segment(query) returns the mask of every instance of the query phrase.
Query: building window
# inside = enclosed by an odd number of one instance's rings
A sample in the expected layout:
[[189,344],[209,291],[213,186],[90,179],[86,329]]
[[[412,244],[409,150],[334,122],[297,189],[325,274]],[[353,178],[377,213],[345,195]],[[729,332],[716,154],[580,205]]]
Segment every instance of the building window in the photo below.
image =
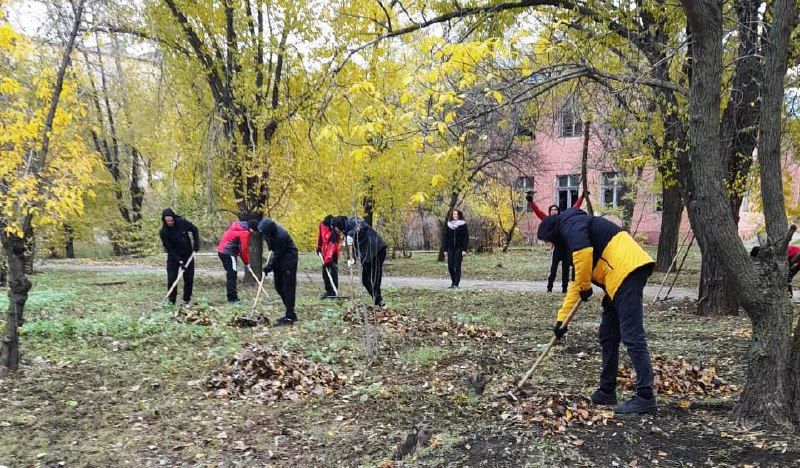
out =
[[518,212],[531,212],[532,210],[527,202],[524,198],[525,193],[534,189],[534,177],[520,176],[515,180],[514,185],[514,189],[522,194],[519,196],[522,200],[520,205],[515,205],[515,210]]
[[604,205],[617,208],[622,202],[622,198],[624,195],[624,186],[621,176],[616,172],[602,172],[601,187],[601,203]]
[[572,100],[570,100],[559,113],[560,127],[560,137],[563,138],[578,137],[582,135],[582,128],[583,126],[580,115],[575,106]]
[[558,199],[557,203],[560,210],[562,211],[573,206],[578,198],[580,178],[579,174],[574,174],[570,175],[557,176],[557,191]]

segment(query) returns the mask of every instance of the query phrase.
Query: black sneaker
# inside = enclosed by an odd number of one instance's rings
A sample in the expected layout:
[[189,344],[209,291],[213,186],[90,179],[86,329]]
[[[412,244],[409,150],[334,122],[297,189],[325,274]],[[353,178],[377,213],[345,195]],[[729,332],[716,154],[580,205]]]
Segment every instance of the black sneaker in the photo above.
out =
[[292,326],[296,320],[284,316],[284,317],[279,318],[275,323],[274,327],[288,326]]
[[614,414],[642,414],[654,412],[657,410],[656,398],[646,399],[636,395],[626,402],[619,405],[614,408]]
[[591,402],[596,405],[617,405],[618,401],[615,393],[607,393],[599,389],[598,389],[590,395]]

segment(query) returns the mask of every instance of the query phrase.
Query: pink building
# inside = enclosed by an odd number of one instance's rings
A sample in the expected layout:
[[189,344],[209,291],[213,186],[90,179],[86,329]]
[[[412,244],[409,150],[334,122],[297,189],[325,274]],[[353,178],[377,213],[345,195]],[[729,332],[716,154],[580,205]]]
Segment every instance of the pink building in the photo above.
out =
[[[526,160],[537,161],[536,167],[525,168],[525,161],[521,162],[523,174],[517,181],[517,187],[522,191],[535,190],[534,200],[544,212],[552,204],[559,205],[562,210],[573,205],[582,192],[581,165],[583,145],[583,126],[577,114],[566,106],[552,120],[552,125],[538,129],[533,140],[522,144],[532,156]],[[594,128],[590,137],[587,169],[588,187],[595,214],[605,215],[621,224],[620,219],[613,214],[621,212],[625,190],[619,179],[619,172],[605,155],[605,151]],[[638,193],[631,217],[630,232],[635,236],[654,244],[658,243],[661,225],[660,184],[655,184],[655,168],[645,168],[638,176]],[[743,239],[752,238],[763,225],[763,216],[758,209],[759,197],[747,193],[740,214],[739,233]],[[797,207],[800,193],[800,164],[788,153],[785,168],[788,197],[787,210]],[[539,221],[532,212],[520,224],[521,235],[530,241],[535,239]],[[688,217],[684,211],[681,227],[681,237],[690,229]]]

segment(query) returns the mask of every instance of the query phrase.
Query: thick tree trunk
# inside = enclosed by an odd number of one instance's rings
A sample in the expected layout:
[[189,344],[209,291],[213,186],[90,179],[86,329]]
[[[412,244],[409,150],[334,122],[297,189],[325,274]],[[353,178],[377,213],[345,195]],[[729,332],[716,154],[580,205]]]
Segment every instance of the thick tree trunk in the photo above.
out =
[[664,176],[662,173],[662,216],[658,247],[657,251],[656,270],[662,272],[668,271],[678,251],[678,241],[682,216],[683,206],[683,202],[680,189],[676,183],[664,184]]
[[71,258],[69,259],[75,258],[74,247],[74,231],[71,225],[67,224],[64,226],[65,234],[65,252],[66,258]]
[[12,371],[17,370],[19,363],[19,342],[18,329],[22,326],[24,307],[28,297],[28,293],[32,286],[25,272],[25,264],[27,256],[26,248],[29,243],[26,239],[5,233],[4,226],[0,226],[0,240],[7,258],[9,269],[9,288],[8,292],[9,304],[7,313],[6,332],[0,350],[0,366]]
[[791,322],[791,309],[786,292],[786,272],[785,251],[789,240],[784,209],[780,168],[780,130],[783,89],[791,21],[794,17],[795,0],[776,0],[762,88],[759,152],[761,175],[761,186],[769,239],[763,247],[758,261],[766,266],[757,271],[740,241],[723,184],[727,168],[720,147],[720,91],[722,68],[722,2],[718,0],[682,0],[692,38],[692,70],[689,103],[690,168],[680,176],[692,178],[688,207],[693,228],[706,252],[716,255],[728,278],[739,293],[739,297],[753,324],[753,335],[747,380],[735,412],[739,418],[749,423],[785,424],[791,421],[788,382],[789,337]]
[[737,289],[734,284],[726,280],[724,270],[720,262],[715,256],[714,250],[705,249],[701,247],[701,272],[698,296],[697,313],[704,316],[738,315],[739,305]]

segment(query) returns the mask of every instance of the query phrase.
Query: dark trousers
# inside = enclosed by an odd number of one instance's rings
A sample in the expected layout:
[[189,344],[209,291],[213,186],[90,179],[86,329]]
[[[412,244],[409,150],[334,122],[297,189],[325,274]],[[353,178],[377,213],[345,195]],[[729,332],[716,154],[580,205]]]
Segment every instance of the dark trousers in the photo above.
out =
[[276,267],[273,271],[275,289],[284,304],[286,311],[285,316],[292,320],[298,320],[295,311],[296,289],[297,262],[296,258],[294,262],[287,262]]
[[603,312],[599,332],[599,339],[602,350],[602,365],[600,377],[600,389],[607,393],[614,393],[616,386],[620,342],[624,343],[636,373],[636,385],[637,394],[645,398],[651,398],[653,394],[652,388],[654,375],[643,324],[643,290],[650,273],[650,267],[641,267],[633,272],[625,279],[616,292],[613,302],[606,294],[602,302]]
[[448,250],[447,258],[448,264],[448,269],[451,279],[452,285],[459,286],[460,281],[461,277],[461,267],[463,259],[463,251],[460,249],[453,250]]
[[237,290],[237,268],[236,257],[228,254],[218,253],[220,259],[226,272],[226,292],[228,301],[239,301]]
[[362,283],[370,295],[373,299],[375,305],[382,305],[383,303],[381,292],[382,272],[383,265],[385,261],[387,253],[387,249],[383,247],[378,253],[375,259],[370,262],[364,262],[362,266]]
[[334,255],[331,262],[327,265],[322,265],[322,273],[325,289],[326,296],[337,296],[338,286],[338,256]]
[[[166,269],[167,269],[167,288],[170,288],[172,285],[178,278],[180,268],[179,261],[187,262],[189,257],[180,260],[173,257],[168,257]],[[194,274],[195,270],[193,261],[183,272],[184,287],[183,292],[183,298],[184,302],[190,301],[192,295]],[[176,301],[178,288],[177,286],[170,294],[168,299],[173,305]]]
[[548,277],[547,290],[552,291],[559,264],[561,264],[562,272],[562,291],[566,292],[569,281],[569,275],[571,264],[571,258],[568,254],[559,249],[553,249],[551,252],[551,261],[550,272]]

